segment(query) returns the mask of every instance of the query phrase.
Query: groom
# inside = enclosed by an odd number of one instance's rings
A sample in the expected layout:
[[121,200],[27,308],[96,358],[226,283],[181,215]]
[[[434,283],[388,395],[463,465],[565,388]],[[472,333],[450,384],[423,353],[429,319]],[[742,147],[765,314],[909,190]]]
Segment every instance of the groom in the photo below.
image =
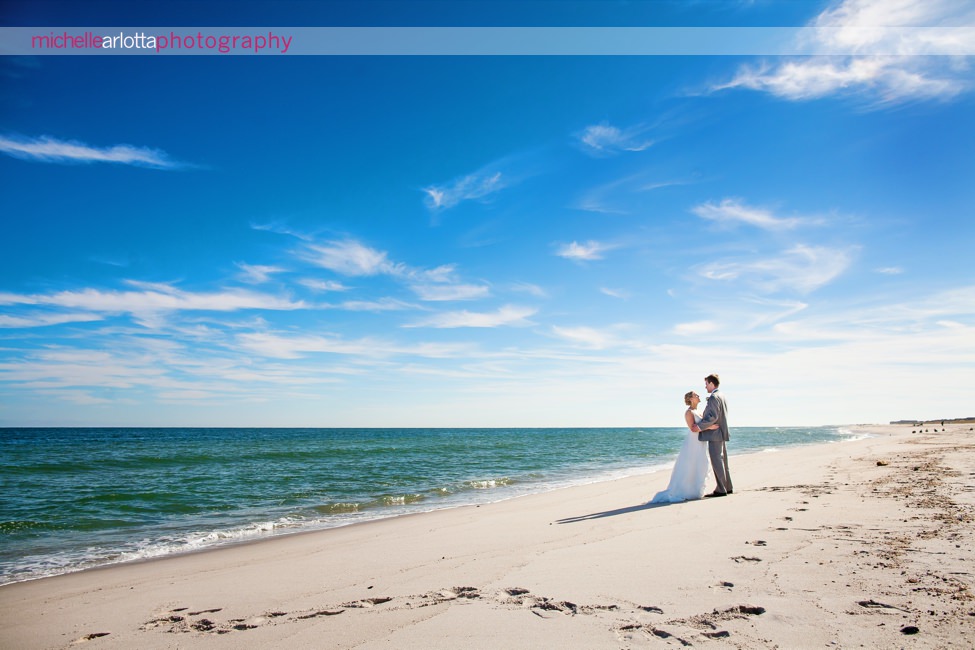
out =
[[[716,497],[725,496],[733,492],[728,463],[726,444],[730,437],[727,419],[727,405],[718,388],[720,382],[717,374],[710,374],[705,379],[705,384],[709,397],[700,423],[692,428],[692,431],[697,432],[699,440],[708,442],[709,455],[717,484],[716,490],[706,497]],[[716,422],[718,427],[710,430],[706,430]]]

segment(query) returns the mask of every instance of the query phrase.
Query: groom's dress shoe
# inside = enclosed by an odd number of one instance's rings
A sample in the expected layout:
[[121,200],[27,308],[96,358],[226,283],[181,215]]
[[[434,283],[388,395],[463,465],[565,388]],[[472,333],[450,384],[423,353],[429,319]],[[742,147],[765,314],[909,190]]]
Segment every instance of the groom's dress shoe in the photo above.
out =
[[728,493],[716,491],[704,496],[707,498],[722,497],[727,496]]

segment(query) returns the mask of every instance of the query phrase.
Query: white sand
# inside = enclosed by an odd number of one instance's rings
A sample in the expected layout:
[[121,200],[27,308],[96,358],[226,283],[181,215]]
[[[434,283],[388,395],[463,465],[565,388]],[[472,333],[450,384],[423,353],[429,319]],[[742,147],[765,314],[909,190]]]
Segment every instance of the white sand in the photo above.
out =
[[975,509],[975,435],[967,425],[948,425],[947,433],[911,434],[911,427],[870,427],[872,439],[731,457],[736,493],[728,497],[651,508],[642,505],[669,480],[666,472],[524,497],[496,504],[423,514],[0,587],[0,647],[5,648],[350,648],[546,648],[575,649],[703,646],[711,648],[974,647],[975,635],[973,516]]

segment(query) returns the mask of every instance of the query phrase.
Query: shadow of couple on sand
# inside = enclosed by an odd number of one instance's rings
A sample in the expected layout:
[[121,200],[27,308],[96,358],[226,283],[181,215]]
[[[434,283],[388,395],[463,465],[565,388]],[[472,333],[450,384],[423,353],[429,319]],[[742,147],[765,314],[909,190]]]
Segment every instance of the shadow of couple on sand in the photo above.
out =
[[567,524],[633,513],[645,510],[649,510],[678,504],[672,503],[655,503],[647,502],[642,504],[607,511],[592,513],[558,520],[554,523],[561,524]]

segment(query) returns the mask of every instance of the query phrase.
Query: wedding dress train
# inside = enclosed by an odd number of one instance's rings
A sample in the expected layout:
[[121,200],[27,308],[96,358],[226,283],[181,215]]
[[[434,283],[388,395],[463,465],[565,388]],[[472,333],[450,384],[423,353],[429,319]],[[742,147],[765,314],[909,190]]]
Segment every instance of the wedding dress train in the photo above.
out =
[[[707,441],[698,441],[698,434],[688,431],[676,460],[667,489],[656,494],[650,503],[674,503],[692,500],[700,499],[704,496],[708,478],[711,473],[711,467]],[[701,419],[698,413],[694,413],[695,422],[699,423]]]

